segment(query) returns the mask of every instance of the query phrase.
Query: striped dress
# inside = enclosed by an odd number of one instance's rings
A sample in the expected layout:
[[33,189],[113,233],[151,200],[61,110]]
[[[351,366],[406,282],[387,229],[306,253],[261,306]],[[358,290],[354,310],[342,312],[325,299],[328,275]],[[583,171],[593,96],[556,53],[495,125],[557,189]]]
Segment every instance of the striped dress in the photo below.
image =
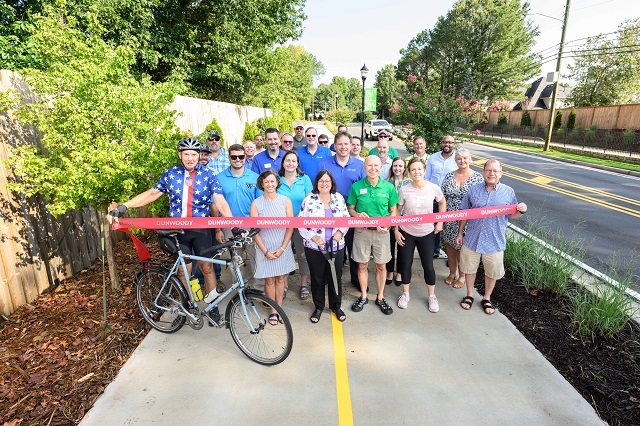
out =
[[[272,260],[268,260],[260,250],[256,250],[256,260],[257,268],[255,274],[255,278],[268,278],[287,274],[296,269],[295,259],[289,242],[284,253],[276,259]],[[273,200],[268,200],[261,196],[256,198],[255,202],[259,217],[286,217],[286,202],[287,198],[277,193],[277,197]],[[282,245],[287,228],[264,228],[259,232],[263,242],[268,251],[274,251]]]

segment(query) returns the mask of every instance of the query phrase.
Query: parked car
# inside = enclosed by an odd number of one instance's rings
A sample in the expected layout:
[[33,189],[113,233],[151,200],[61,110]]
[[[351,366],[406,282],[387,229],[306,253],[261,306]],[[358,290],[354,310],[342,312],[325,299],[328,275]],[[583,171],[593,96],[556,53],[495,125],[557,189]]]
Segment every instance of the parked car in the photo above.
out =
[[366,123],[365,128],[365,139],[370,140],[377,140],[377,136],[379,131],[384,129],[391,135],[390,140],[392,139],[393,131],[392,126],[385,120],[375,119],[377,120],[370,120]]

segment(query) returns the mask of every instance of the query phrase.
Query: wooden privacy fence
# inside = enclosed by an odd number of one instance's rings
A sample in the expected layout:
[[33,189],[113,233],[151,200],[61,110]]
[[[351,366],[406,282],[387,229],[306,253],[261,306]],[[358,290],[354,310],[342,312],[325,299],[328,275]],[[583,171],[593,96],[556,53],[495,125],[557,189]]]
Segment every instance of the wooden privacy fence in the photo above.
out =
[[[598,129],[619,130],[625,130],[629,129],[640,130],[640,104],[603,106],[575,108],[576,115],[575,126],[579,126],[585,128],[596,125]],[[485,118],[489,125],[496,125],[501,115],[505,115],[508,125],[520,126],[523,110],[516,110],[514,111],[492,112],[478,112],[476,118],[478,123],[482,123]],[[538,109],[536,110],[528,110],[531,118],[531,124],[533,127],[540,126],[544,127],[548,125],[549,115],[549,110]],[[562,125],[566,126],[568,118],[572,108],[562,108],[557,110],[562,112]],[[487,115],[483,119],[483,114]]]
[[[50,214],[44,201],[38,197],[27,198],[8,190],[7,183],[12,177],[6,168],[5,161],[10,153],[10,148],[27,144],[40,144],[40,133],[32,127],[19,125],[11,113],[0,111],[0,242],[0,313],[9,314],[24,304],[32,301],[47,288],[54,286],[62,280],[86,268],[102,255],[100,236],[100,218],[98,212],[92,209],[68,212],[62,216],[55,218]],[[181,131],[189,131],[193,134],[200,134],[215,116],[223,131],[227,145],[241,143],[245,123],[270,115],[272,110],[178,96],[169,108],[177,111],[176,124]],[[0,91],[12,89],[34,101],[33,94],[17,73],[0,69]],[[121,232],[114,232],[111,236],[123,236]]]

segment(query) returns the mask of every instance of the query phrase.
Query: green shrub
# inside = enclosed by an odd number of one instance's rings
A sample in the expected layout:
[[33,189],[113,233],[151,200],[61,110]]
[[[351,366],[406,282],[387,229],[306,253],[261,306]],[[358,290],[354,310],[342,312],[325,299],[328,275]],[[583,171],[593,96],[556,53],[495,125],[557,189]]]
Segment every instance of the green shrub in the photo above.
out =
[[606,143],[609,144],[613,141],[614,137],[611,132],[606,132],[604,136],[605,140]]
[[571,139],[576,140],[583,136],[582,135],[584,130],[585,129],[581,126],[576,126],[573,130],[570,135]]
[[634,129],[626,129],[623,135],[623,139],[625,143],[630,145],[634,142],[635,138],[635,133]]
[[580,337],[595,340],[596,337],[611,338],[629,324],[629,319],[633,313],[631,301],[622,287],[598,287],[593,292],[580,288],[575,289],[567,294],[569,303],[566,309],[571,319],[571,323],[575,331]]
[[567,127],[568,129],[572,129],[575,127],[576,113],[574,108],[572,108],[568,117],[567,122]]
[[498,118],[497,124],[502,126],[506,126],[508,123],[506,115],[502,114],[500,114],[499,119]]
[[567,133],[567,129],[565,126],[561,126],[557,131],[557,137],[559,138],[563,138],[565,137]]
[[594,141],[597,133],[597,129],[598,129],[597,125],[591,125],[585,134],[585,139],[588,141]]
[[556,113],[555,120],[554,118],[554,123],[553,127],[556,128],[557,128],[561,127],[562,123],[562,111],[560,110],[559,109]]
[[530,114],[528,110],[525,110],[522,115],[520,125],[523,126],[531,126],[532,122],[531,123],[531,118]]
[[256,121],[250,123],[249,122],[245,123],[245,126],[243,134],[241,143],[244,143],[246,141],[253,141],[254,138],[257,134],[261,133],[257,125]]
[[352,110],[348,108],[341,108],[337,110],[329,111],[326,115],[325,120],[331,122],[335,123],[336,121],[339,123],[344,123],[348,124],[354,121],[356,117],[356,111]]

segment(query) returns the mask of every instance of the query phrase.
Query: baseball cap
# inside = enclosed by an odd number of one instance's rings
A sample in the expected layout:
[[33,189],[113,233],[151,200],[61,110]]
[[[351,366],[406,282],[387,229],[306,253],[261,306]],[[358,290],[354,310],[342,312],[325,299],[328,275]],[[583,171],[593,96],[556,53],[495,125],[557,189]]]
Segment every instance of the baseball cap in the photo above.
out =
[[297,122],[296,124],[295,122],[294,129],[298,127],[304,127],[304,126],[302,122]]
[[219,137],[220,137],[219,132],[216,130],[209,130],[208,138]]
[[385,136],[389,136],[390,135],[389,132],[383,129],[379,131],[378,134],[379,135]]

